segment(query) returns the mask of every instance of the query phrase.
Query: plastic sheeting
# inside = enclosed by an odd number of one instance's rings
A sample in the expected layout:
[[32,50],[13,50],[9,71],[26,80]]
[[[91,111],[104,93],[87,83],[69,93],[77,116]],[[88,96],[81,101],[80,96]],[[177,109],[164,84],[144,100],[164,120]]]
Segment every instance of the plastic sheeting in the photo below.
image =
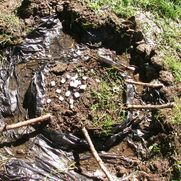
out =
[[29,159],[24,159],[12,158],[6,163],[4,172],[0,172],[0,177],[1,179],[10,181],[11,180],[33,181],[38,180],[48,180],[52,181],[63,180],[67,181],[68,180],[93,180],[79,174],[72,170],[75,168],[72,153],[66,153],[58,149],[53,148],[47,144],[47,143],[41,135],[34,138],[33,137],[30,144],[31,146],[28,152]]

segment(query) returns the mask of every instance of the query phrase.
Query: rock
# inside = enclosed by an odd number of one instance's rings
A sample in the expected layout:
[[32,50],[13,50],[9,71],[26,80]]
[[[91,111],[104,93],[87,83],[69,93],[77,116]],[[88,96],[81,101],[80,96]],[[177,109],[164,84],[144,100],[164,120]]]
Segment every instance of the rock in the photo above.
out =
[[62,78],[60,82],[63,84],[67,81],[66,80],[65,78]]
[[69,92],[68,90],[65,94],[66,97],[69,97],[71,94],[70,90]]
[[71,77],[68,73],[66,76],[67,79],[70,79]]
[[71,77],[71,80],[76,80],[78,78],[78,74],[75,74],[75,76]]
[[57,89],[55,92],[59,94],[61,93],[61,89]]
[[85,76],[82,77],[83,80],[87,80],[89,78]]
[[76,92],[74,94],[75,99],[76,98],[80,97],[80,93]]
[[161,72],[160,70],[159,76],[159,80],[165,84],[166,85],[172,85],[174,82],[174,78],[171,72],[162,70]]
[[64,100],[64,97],[63,96],[59,96],[59,100],[62,101]]
[[143,43],[144,41],[144,36],[142,32],[140,31],[135,31],[133,35],[133,42],[137,44]]
[[47,101],[48,105],[51,101],[51,99],[47,99],[46,103]]
[[80,84],[81,86],[81,81],[77,80],[72,80],[70,83],[70,87],[77,88]]
[[153,50],[152,49],[149,45],[145,44],[139,44],[136,48],[137,53],[142,55],[149,56],[151,55]]
[[72,106],[74,102],[74,100],[72,98],[69,100],[69,102]]
[[87,86],[88,85],[81,85],[80,88],[81,90],[85,90]]
[[57,65],[55,66],[51,69],[51,73],[52,72],[57,75],[59,75],[63,73],[67,70],[68,65],[64,63],[57,63],[59,64],[55,64]]
[[178,96],[177,95],[177,91],[176,93],[175,87],[171,86],[166,86],[168,87],[163,87],[160,89],[160,93],[164,95],[165,101],[166,99],[169,103],[170,102],[174,101],[174,97]]
[[56,83],[55,81],[51,81],[50,83],[51,87],[53,87],[57,84]]
[[115,174],[119,177],[122,177],[127,174],[128,174],[128,173],[127,169],[122,166],[117,166],[116,169],[117,173]]
[[163,67],[163,63],[162,58],[157,56],[153,56],[151,59],[151,63],[157,70],[161,70]]

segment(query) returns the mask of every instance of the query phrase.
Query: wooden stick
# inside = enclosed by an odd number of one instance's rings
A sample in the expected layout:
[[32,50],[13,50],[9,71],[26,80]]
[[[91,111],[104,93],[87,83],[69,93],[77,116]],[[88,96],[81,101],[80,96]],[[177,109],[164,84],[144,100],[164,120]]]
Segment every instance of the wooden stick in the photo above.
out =
[[47,121],[45,120],[50,120],[51,118],[51,114],[48,114],[35,118],[20,122],[9,125],[5,125],[5,127],[0,131],[4,131],[14,129],[25,126],[34,124],[40,122]]
[[98,154],[93,144],[86,128],[84,127],[83,126],[82,131],[89,145],[91,151],[97,162],[102,170],[105,174],[109,181],[113,181],[113,179],[110,174],[106,167],[105,166],[102,160]]
[[128,105],[124,108],[127,109],[157,109],[172,108],[174,105],[173,101],[172,103],[170,103],[159,105],[149,105],[151,104],[143,105]]
[[155,88],[153,87],[163,87],[164,85],[163,84],[159,84],[147,83],[139,82],[128,79],[126,79],[125,82],[127,83],[131,83],[132,84],[146,86]]

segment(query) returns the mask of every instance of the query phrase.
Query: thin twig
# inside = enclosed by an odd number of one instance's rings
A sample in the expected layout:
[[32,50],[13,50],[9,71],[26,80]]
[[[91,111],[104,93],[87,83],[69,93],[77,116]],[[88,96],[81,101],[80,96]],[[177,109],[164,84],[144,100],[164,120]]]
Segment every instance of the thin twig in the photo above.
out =
[[4,131],[14,129],[25,126],[34,124],[40,122],[46,121],[51,119],[51,114],[48,114],[35,118],[20,122],[9,125],[7,125],[1,130],[0,131]]
[[109,172],[105,166],[102,160],[99,156],[93,144],[86,128],[84,127],[83,126],[82,131],[89,145],[91,151],[97,162],[102,170],[105,174],[109,181],[113,181],[113,179]]
[[149,105],[151,104],[143,105],[128,105],[124,108],[127,109],[157,109],[172,108],[174,105],[173,101],[172,103],[170,103],[159,105]]
[[154,87],[152,88],[157,87],[163,87],[164,85],[163,84],[159,84],[147,83],[139,82],[128,79],[126,79],[125,82],[127,83],[131,83],[132,84],[145,86],[150,87]]

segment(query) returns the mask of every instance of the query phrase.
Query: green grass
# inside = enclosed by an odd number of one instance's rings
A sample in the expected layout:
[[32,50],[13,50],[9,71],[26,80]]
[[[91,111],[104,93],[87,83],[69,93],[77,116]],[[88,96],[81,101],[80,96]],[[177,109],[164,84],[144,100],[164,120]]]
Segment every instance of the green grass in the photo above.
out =
[[172,111],[172,123],[176,125],[180,125],[181,123],[181,100],[179,98],[175,98],[175,105]]
[[124,111],[121,108],[123,104],[122,101],[123,90],[121,77],[119,76],[117,71],[115,69],[111,68],[112,69],[107,69],[107,74],[105,77],[105,81],[103,78],[100,83],[98,90],[94,91],[91,92],[91,96],[95,103],[91,105],[90,108],[92,112],[94,118],[93,119],[93,126],[97,127],[102,128],[102,133],[105,134],[109,134],[112,126],[119,123],[123,121],[125,117]]
[[171,70],[176,80],[176,81],[181,82],[181,62],[178,58],[177,60],[174,56],[165,56],[164,62],[165,66]]
[[177,0],[174,2],[170,0],[84,0],[89,3],[89,6],[93,9],[97,11],[101,9],[101,8],[105,8],[107,7],[112,8],[113,11],[118,14],[125,17],[125,16],[129,17],[128,16],[134,15],[136,10],[141,9],[152,11],[155,13],[157,13],[161,16],[168,18],[177,19],[181,18],[181,4],[179,0]]
[[1,11],[0,14],[0,45],[3,47],[8,44],[14,44],[18,43],[20,39],[18,38],[16,38],[20,35],[21,31],[21,24],[19,18],[13,13],[9,13]]
[[[97,12],[102,9],[111,9],[117,14],[123,17],[129,17],[136,14],[141,11],[143,12],[148,11],[153,15],[151,21],[153,21],[159,29],[163,31],[161,34],[156,32],[156,39],[157,47],[167,58],[163,60],[167,68],[171,69],[176,80],[179,81],[181,80],[180,70],[181,64],[178,58],[174,58],[173,54],[177,54],[177,52],[181,52],[181,39],[180,41],[181,33],[181,29],[179,25],[181,18],[181,1],[179,0],[123,0],[83,0],[89,3],[88,4],[91,8]],[[147,27],[144,23],[141,28],[143,32],[150,31],[151,33],[152,29],[149,23]]]

